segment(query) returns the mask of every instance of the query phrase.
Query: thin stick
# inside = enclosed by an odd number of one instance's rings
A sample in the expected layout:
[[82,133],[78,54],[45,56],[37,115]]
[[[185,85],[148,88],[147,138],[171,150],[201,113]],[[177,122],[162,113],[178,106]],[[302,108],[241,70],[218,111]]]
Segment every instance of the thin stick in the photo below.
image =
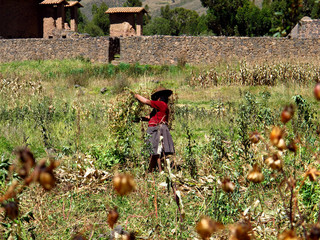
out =
[[290,222],[292,231],[293,229],[293,195],[294,193],[292,185],[290,188],[291,195],[290,196],[290,213],[289,217],[290,215]]
[[152,175],[154,186],[155,193],[154,198],[154,204],[156,217],[157,219],[158,217],[157,202],[157,195],[155,181],[154,176]]

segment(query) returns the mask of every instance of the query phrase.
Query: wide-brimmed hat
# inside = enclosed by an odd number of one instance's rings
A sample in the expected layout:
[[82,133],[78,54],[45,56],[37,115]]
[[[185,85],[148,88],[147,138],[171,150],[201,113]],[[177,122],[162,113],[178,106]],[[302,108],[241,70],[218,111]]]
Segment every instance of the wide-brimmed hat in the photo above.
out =
[[153,100],[157,100],[159,97],[164,96],[170,97],[172,94],[173,93],[172,90],[167,89],[163,87],[159,87],[157,88],[152,92],[151,99]]

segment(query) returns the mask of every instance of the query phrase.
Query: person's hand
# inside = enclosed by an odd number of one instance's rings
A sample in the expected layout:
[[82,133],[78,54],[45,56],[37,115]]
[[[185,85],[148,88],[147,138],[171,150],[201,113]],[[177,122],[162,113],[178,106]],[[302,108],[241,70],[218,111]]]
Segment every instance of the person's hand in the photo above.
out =
[[139,117],[135,117],[135,119],[134,117],[132,121],[135,123],[139,123],[141,120],[141,118]]

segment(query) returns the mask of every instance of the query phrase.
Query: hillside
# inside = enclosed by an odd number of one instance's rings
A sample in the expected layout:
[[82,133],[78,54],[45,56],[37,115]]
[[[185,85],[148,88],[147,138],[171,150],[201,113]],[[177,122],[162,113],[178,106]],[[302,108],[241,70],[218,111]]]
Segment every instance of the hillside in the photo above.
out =
[[[143,5],[148,5],[150,9],[149,11],[152,16],[156,16],[159,15],[160,9],[162,7],[168,4],[173,7],[181,7],[197,11],[200,15],[206,12],[206,9],[202,7],[201,2],[200,0],[165,0],[161,1],[151,0],[143,0]],[[81,3],[84,7],[82,10],[85,14],[87,16],[91,19],[91,6],[94,4],[100,5],[104,1],[109,7],[122,6],[125,1],[126,0],[82,0]]]

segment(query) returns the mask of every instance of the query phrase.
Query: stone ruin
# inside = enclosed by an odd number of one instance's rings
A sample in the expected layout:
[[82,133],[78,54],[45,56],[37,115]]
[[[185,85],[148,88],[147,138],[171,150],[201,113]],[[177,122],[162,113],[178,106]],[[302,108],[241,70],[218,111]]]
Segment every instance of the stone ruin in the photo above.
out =
[[[83,6],[77,1],[54,0],[0,0],[0,38],[66,38],[69,36],[73,36],[77,31],[78,13],[78,9]],[[68,10],[70,14],[70,27],[66,20],[66,14]]]
[[110,8],[105,12],[110,15],[109,16],[110,20],[110,37],[117,37],[138,36],[142,36],[143,34],[143,15],[148,12],[142,7],[116,7],[114,8]]
[[320,37],[320,19],[312,19],[309,17],[305,16],[299,21],[288,36],[289,38],[308,39],[319,39]]

